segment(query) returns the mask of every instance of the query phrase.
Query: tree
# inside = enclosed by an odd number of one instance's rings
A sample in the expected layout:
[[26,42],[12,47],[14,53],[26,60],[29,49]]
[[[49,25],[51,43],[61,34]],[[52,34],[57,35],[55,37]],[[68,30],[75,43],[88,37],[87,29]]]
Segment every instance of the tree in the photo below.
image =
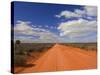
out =
[[22,42],[20,40],[16,40],[16,44],[18,45]]
[[16,40],[15,48],[18,54],[24,55],[22,54],[24,54],[23,50],[21,46],[21,41],[20,40]]
[[19,50],[20,48],[21,41],[20,40],[16,40],[15,45],[15,50]]

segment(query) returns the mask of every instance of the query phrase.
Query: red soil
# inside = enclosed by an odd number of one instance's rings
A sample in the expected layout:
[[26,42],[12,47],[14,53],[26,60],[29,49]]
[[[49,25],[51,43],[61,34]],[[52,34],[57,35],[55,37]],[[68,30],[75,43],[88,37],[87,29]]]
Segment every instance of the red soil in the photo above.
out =
[[79,48],[77,48],[61,45],[57,44],[54,46],[49,50],[42,56],[37,60],[34,62],[30,62],[33,64],[35,64],[35,66],[30,67],[26,68],[22,71],[20,73],[38,72],[51,71],[55,71],[70,70],[75,70],[90,69],[95,69],[97,66],[97,56],[96,51],[86,51]]

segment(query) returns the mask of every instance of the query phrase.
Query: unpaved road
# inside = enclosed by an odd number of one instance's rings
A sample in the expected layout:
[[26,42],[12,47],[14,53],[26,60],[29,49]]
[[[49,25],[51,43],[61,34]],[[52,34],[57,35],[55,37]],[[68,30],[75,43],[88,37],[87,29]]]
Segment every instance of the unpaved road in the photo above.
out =
[[89,69],[95,69],[97,67],[97,63],[96,60],[97,62],[97,57],[95,56],[97,56],[95,51],[88,51],[82,50],[78,48],[71,47],[67,46],[69,47],[62,45],[57,44],[54,46],[49,50],[41,57],[36,61],[31,64],[35,64],[35,66],[26,68],[21,72],[20,73],[39,72],[51,71],[55,71],[70,70],[74,70]]

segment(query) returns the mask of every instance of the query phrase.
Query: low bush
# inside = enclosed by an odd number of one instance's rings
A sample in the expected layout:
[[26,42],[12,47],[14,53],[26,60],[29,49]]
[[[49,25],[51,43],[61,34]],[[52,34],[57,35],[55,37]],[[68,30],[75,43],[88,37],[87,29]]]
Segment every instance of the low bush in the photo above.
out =
[[25,55],[15,55],[14,58],[14,64],[17,66],[22,66],[26,65],[26,59]]

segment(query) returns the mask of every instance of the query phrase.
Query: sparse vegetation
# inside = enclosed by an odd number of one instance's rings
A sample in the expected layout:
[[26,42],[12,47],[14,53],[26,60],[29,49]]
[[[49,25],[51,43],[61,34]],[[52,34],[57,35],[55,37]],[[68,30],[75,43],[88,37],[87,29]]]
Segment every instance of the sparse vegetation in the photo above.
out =
[[26,63],[26,57],[23,55],[18,55],[18,54],[14,56],[14,64],[17,66],[24,66]]
[[[38,56],[41,52],[42,52],[46,51],[54,45],[55,44],[47,43],[21,43],[21,41],[20,40],[16,40],[15,44],[14,45],[14,65],[19,66],[27,65],[26,64],[27,61],[26,57],[30,57],[28,56],[33,57],[34,60],[36,56],[37,58]],[[36,53],[35,57],[33,54],[32,56],[32,53]]]
[[20,40],[16,40],[16,42],[14,46],[14,65],[19,66],[24,66],[26,63],[26,56],[24,51],[21,45],[21,41]]
[[[16,41],[14,44],[14,69],[16,69],[18,68],[18,71],[16,70],[16,72],[19,72],[21,70],[24,68],[35,66],[37,65],[35,64],[33,64],[34,60],[35,61],[40,57],[42,57],[40,56],[44,54],[44,53],[55,45],[55,43],[21,43],[21,41]],[[87,52],[91,50],[92,51],[96,51],[97,49],[97,43],[59,43],[62,45],[74,47],[84,49],[82,50],[87,50]],[[57,47],[56,51],[58,49]],[[66,51],[68,51],[67,49]],[[32,63],[31,62],[32,59]],[[20,67],[20,70],[19,69]]]
[[63,45],[70,46],[83,49],[86,50],[98,51],[97,50],[97,43],[62,43]]
[[[21,43],[21,41],[19,40],[17,40],[14,45],[15,45],[14,50],[14,64],[17,65],[21,66],[25,65],[27,61],[26,57],[29,57],[27,56],[32,57],[33,57],[34,60],[35,58],[39,57],[39,54],[48,50],[56,44],[54,43]],[[90,50],[94,51],[95,50],[96,52],[97,48],[97,43],[59,43],[67,46],[70,46],[83,49],[86,50]]]

